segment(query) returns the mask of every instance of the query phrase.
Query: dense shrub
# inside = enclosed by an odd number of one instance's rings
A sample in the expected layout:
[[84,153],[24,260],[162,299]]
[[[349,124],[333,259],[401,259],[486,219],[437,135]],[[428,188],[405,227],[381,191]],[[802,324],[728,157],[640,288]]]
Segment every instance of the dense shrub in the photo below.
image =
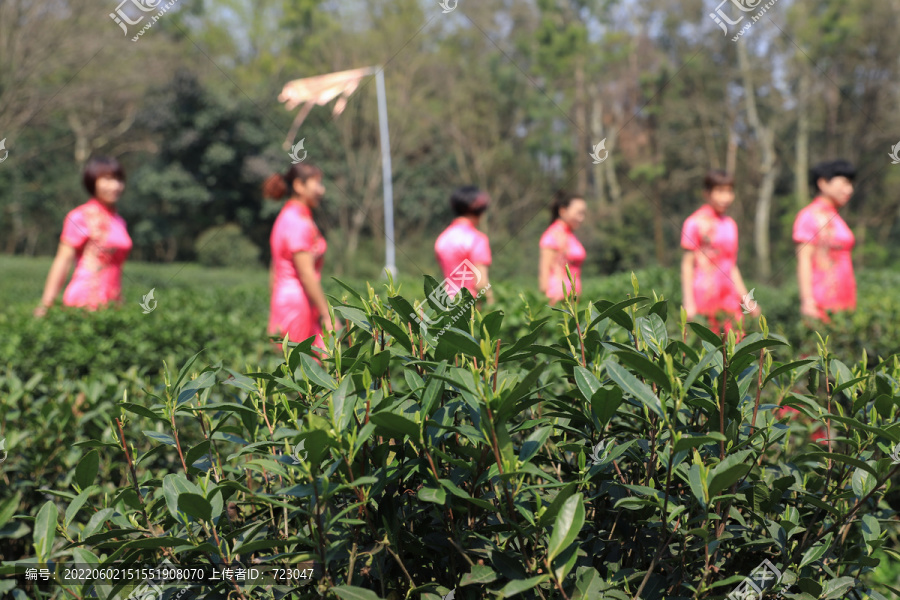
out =
[[243,268],[260,267],[259,257],[260,249],[247,237],[243,234],[239,225],[231,223],[207,229],[198,236],[195,244],[197,260],[201,265],[209,267],[224,267]]
[[[766,327],[742,340],[720,339],[699,324],[684,324],[666,301],[640,295],[636,282],[629,298],[569,304],[523,324],[524,333],[504,338],[505,312],[465,309],[469,296],[448,312],[426,300],[428,322],[418,323],[416,305],[390,289],[384,297],[347,288],[346,302],[334,309],[347,325],[318,360],[307,342],[285,348],[282,364],[264,372],[240,374],[213,364],[196,373],[194,358],[157,388],[104,407],[91,436],[64,450],[78,466],[54,484],[54,493],[31,518],[13,514],[18,498],[0,504],[0,527],[34,542],[34,562],[110,564],[114,561],[191,565],[211,563],[318,563],[315,581],[298,588],[244,586],[237,597],[439,598],[456,588],[455,598],[723,598],[767,559],[784,575],[773,589],[798,600],[885,597],[867,584],[878,551],[898,555],[884,544],[896,516],[882,497],[900,469],[888,454],[900,440],[896,419],[900,394],[900,361],[846,363],[832,356],[824,339],[808,360],[787,360],[788,341]],[[821,425],[830,441],[810,443],[810,430]],[[104,599],[124,589],[122,582],[97,589]],[[796,408],[800,418],[776,417],[778,405]],[[20,598],[44,588],[19,580]],[[13,477],[24,478],[23,463],[12,460]],[[71,596],[90,597],[87,587],[71,586]],[[426,277],[426,296],[439,284]],[[222,584],[207,597],[225,597]],[[53,419],[53,402],[40,408]]]

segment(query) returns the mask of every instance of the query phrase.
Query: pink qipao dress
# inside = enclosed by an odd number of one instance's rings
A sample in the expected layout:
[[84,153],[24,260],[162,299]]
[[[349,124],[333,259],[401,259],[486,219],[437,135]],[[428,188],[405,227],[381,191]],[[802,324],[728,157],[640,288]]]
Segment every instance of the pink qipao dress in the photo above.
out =
[[93,197],[88,202],[73,209],[66,216],[60,240],[76,249],[77,261],[72,278],[63,295],[64,306],[82,307],[93,310],[112,302],[121,302],[121,278],[123,264],[132,248],[132,241],[128,233],[124,219],[112,209]]
[[799,244],[810,244],[815,247],[812,263],[813,296],[818,307],[820,320],[828,321],[826,310],[835,311],[852,310],[856,309],[856,284],[851,257],[851,252],[855,244],[855,237],[832,203],[823,197],[818,197],[798,213],[793,229],[793,240]]
[[730,331],[733,327],[733,320],[743,321],[743,312],[741,306],[741,297],[732,279],[732,271],[736,264],[738,248],[738,231],[736,223],[731,217],[719,215],[710,204],[705,204],[686,219],[682,229],[681,245],[683,249],[695,252],[693,291],[697,312],[708,319],[712,332],[721,333],[720,318],[724,320],[725,331]]
[[301,342],[315,335],[314,346],[324,348],[319,311],[311,304],[297,273],[293,258],[296,252],[311,252],[315,258],[314,262],[316,278],[320,279],[327,244],[313,220],[310,209],[302,203],[293,200],[287,202],[276,219],[270,238],[274,277],[268,329],[269,334],[288,335],[291,342]]
[[435,243],[435,254],[445,276],[445,285],[448,295],[452,300],[461,288],[466,287],[474,298],[477,294],[476,282],[480,281],[481,275],[473,272],[475,265],[491,265],[492,258],[488,236],[480,231],[466,218],[458,217],[440,234]]
[[581,272],[583,263],[586,257],[586,250],[570,228],[561,219],[557,219],[547,228],[540,239],[539,247],[557,251],[556,261],[551,267],[549,276],[547,293],[548,299],[554,302],[561,300],[571,289],[571,284],[566,273],[567,264],[575,282],[575,295],[581,295]]

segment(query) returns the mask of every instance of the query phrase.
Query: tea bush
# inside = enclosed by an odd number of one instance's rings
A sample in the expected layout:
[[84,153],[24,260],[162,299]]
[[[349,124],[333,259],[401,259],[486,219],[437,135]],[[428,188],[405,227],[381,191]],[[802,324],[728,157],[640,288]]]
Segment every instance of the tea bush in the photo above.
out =
[[[44,490],[22,488],[0,505],[0,537],[34,549],[18,566],[159,564],[164,558],[177,565],[316,564],[314,580],[298,587],[245,584],[191,589],[208,597],[377,599],[382,598],[468,598],[667,599],[724,598],[767,559],[783,575],[771,590],[791,599],[883,598],[895,589],[870,585],[879,556],[899,557],[885,541],[896,534],[896,515],[884,498],[900,469],[889,453],[899,441],[900,359],[849,363],[830,354],[831,340],[819,339],[813,356],[796,361],[786,337],[769,331],[765,318],[744,340],[723,339],[672,310],[668,300],[640,295],[636,281],[615,301],[587,297],[550,310],[526,302],[513,316],[502,310],[468,308],[470,295],[445,312],[431,300],[405,299],[392,284],[384,295],[347,286],[334,311],[346,325],[319,356],[305,343],[283,345],[283,357],[274,367],[244,374],[217,364],[199,368],[196,356],[146,392],[95,405],[90,413],[70,415],[50,397],[34,408],[59,437],[69,424],[87,432],[75,445],[58,449],[72,469],[48,477],[24,471],[35,464],[15,456],[3,473],[15,481],[48,481]],[[47,586],[19,579],[4,582],[12,597],[125,597],[126,583]],[[31,513],[15,514],[25,493],[46,497]],[[779,406],[794,407],[799,418],[775,416]],[[824,427],[826,442],[810,442],[814,427]],[[426,276],[425,297],[440,284]],[[0,575],[13,572],[6,561]]]
[[239,224],[229,223],[205,230],[197,238],[195,245],[198,263],[205,266],[214,267],[262,268],[259,259],[259,249],[248,237],[244,235]]

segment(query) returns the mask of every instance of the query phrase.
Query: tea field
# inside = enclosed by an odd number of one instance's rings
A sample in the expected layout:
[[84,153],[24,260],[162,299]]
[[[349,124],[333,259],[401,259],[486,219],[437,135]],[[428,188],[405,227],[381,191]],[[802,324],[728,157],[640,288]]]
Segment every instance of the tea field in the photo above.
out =
[[[263,269],[241,271],[184,265],[126,264],[123,307],[96,313],[54,309],[42,320],[31,318],[51,261],[0,256],[0,434],[7,456],[0,466],[0,595],[12,598],[126,598],[143,577],[138,566],[302,565],[302,580],[192,585],[156,581],[164,598],[444,598],[725,598],[765,561],[780,568],[776,591],[795,599],[900,597],[899,465],[890,455],[900,438],[900,272],[861,272],[858,310],[819,330],[826,345],[799,319],[796,285],[754,289],[766,322],[752,324],[745,341],[721,340],[700,325],[681,322],[678,272],[658,269],[587,280],[577,306],[546,307],[531,279],[493,282],[496,304],[458,315],[435,313],[440,323],[429,331],[408,317],[436,282],[420,276],[377,282],[322,280],[343,327],[320,362],[305,344],[277,347],[267,339],[268,273]],[[91,582],[63,580],[66,566],[134,568],[140,577]],[[27,566],[50,571],[49,580],[25,580]],[[152,288],[156,305],[147,313],[139,303]],[[778,405],[794,407],[796,418],[777,411]],[[812,439],[820,430],[832,443]]]

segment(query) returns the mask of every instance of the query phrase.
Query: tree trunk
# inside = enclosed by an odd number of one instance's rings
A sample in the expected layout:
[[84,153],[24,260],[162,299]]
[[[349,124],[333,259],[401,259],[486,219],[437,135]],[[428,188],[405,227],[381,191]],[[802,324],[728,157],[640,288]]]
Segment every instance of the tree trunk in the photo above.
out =
[[[615,225],[619,227],[623,224],[623,198],[621,188],[618,182],[615,170],[615,156],[617,137],[616,125],[623,119],[617,118],[613,124],[608,130],[606,147],[611,149],[608,159],[602,163],[606,170],[605,172],[609,187],[612,220]],[[618,109],[614,112],[618,118],[621,114],[621,109]]]
[[[593,196],[598,200],[598,206],[604,215],[609,209],[609,202],[606,192],[606,178],[603,163],[595,165],[591,164],[593,171],[593,184],[594,182]],[[592,145],[604,139],[602,123],[603,109],[602,101],[597,94],[594,99],[593,108],[591,116],[591,129]]]
[[584,56],[577,56],[575,60],[575,107],[577,151],[575,152],[577,173],[576,177],[578,193],[585,194],[587,189],[587,179],[590,162],[588,148],[591,144],[588,139],[587,106],[584,67]]
[[702,132],[710,166],[714,169],[720,169],[720,163],[713,137],[712,126],[709,121],[709,116],[706,110],[700,110],[699,115],[701,124]]
[[767,279],[771,274],[771,264],[769,230],[772,201],[777,173],[774,133],[761,122],[758,113],[750,65],[745,44],[737,44],[737,51],[744,87],[749,123],[754,132],[760,146],[761,162],[759,169],[762,179],[758,194],[754,227],[754,238],[757,261],[757,275]]
[[12,226],[12,230],[6,244],[5,254],[15,254],[17,248],[24,234],[24,220],[22,214],[22,208],[20,202],[14,202],[9,205],[7,209],[10,215]]
[[726,171],[734,176],[736,172],[737,154],[738,146],[735,126],[732,122],[729,132],[726,160]]
[[809,107],[810,74],[805,65],[801,65],[798,100],[798,128],[795,153],[795,190],[797,207],[802,208],[810,202],[808,181],[809,161],[809,143],[810,121],[808,113]]

